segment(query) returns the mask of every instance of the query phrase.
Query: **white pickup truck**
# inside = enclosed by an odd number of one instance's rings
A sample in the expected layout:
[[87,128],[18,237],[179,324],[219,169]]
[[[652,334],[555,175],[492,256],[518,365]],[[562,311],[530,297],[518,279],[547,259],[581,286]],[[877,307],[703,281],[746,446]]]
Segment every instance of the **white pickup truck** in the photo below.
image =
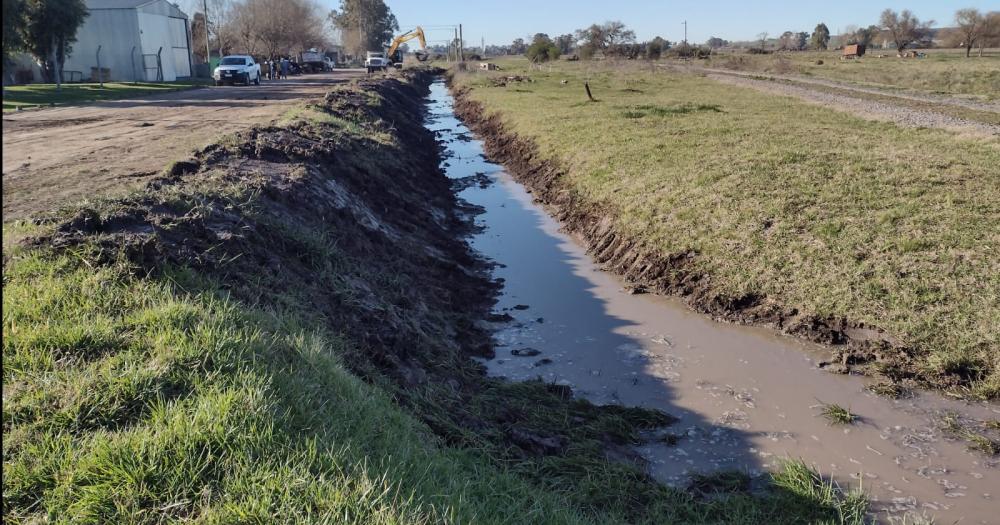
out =
[[248,86],[252,82],[257,85],[260,85],[261,75],[261,69],[259,64],[249,55],[230,55],[222,58],[219,65],[213,72],[213,77],[217,86],[222,85],[227,83],[232,84],[241,83]]
[[371,73],[375,71],[383,71],[393,64],[391,62],[386,56],[385,52],[369,51],[366,54],[365,65],[367,72]]

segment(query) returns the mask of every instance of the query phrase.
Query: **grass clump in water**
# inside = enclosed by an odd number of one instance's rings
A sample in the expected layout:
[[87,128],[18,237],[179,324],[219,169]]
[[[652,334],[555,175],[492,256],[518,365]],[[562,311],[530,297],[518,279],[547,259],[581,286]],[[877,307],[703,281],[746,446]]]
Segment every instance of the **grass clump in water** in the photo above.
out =
[[820,410],[820,415],[826,419],[832,425],[843,425],[852,424],[861,418],[854,414],[848,409],[834,403],[823,403],[821,402],[819,406]]
[[[982,432],[974,430],[971,425],[961,420],[957,414],[950,412],[943,414],[940,425],[943,431],[959,439],[966,441],[967,445],[970,450],[977,451],[989,456],[994,456],[1000,454],[1000,441],[994,439]],[[982,426],[988,429],[1000,429],[1000,425],[994,420],[992,421],[984,421]]]

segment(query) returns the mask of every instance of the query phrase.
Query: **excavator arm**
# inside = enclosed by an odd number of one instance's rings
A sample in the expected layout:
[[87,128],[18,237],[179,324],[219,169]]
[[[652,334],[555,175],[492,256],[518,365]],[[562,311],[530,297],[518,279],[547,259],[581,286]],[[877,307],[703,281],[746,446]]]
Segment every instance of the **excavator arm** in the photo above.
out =
[[426,41],[423,29],[418,26],[415,29],[396,37],[392,42],[387,54],[392,60],[400,45],[414,39],[418,39],[424,54],[417,53],[416,56],[421,61],[426,60],[427,56],[426,50],[427,48]]

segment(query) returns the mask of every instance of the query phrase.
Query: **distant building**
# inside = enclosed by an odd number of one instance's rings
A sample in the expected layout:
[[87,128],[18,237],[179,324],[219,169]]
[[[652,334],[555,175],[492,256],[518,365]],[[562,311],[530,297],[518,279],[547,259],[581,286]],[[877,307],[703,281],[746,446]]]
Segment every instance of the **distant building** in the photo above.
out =
[[166,0],[85,0],[90,14],[78,31],[72,50],[63,67],[66,80],[98,80],[97,67],[97,52],[100,45],[100,66],[105,80],[124,81],[171,81],[193,75],[188,16],[176,5]]

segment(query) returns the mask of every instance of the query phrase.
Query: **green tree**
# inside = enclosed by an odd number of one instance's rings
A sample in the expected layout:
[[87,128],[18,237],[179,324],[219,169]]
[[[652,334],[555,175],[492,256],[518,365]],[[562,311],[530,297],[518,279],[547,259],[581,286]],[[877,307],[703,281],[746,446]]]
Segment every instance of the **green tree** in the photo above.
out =
[[25,5],[25,21],[23,31],[23,36],[26,50],[34,57],[39,64],[47,82],[56,82],[58,90],[61,90],[63,64],[72,51],[72,45],[76,40],[76,33],[89,13],[83,0],[28,0]]
[[511,54],[518,55],[523,54],[527,51],[527,46],[522,38],[514,39],[510,47]]
[[661,37],[657,36],[645,44],[645,52],[647,60],[656,60],[661,58],[663,52],[669,49],[670,43]]
[[21,31],[24,24],[25,14],[25,5],[23,0],[3,0],[3,67],[11,75],[13,68],[9,67],[12,61],[14,54],[24,49],[24,44]]
[[824,23],[820,23],[815,28],[810,40],[810,47],[817,50],[825,50],[828,46],[830,38],[830,33],[828,28]]
[[707,40],[706,44],[709,48],[713,49],[717,49],[723,47],[728,46],[729,42],[723,39],[716,37],[711,37]]
[[535,35],[531,44],[527,49],[525,54],[530,61],[535,62],[542,62],[559,59],[560,53],[560,49],[547,35],[540,33]]
[[571,53],[575,45],[576,41],[575,37],[570,34],[564,34],[555,38],[553,42],[559,49],[561,54],[566,54]]
[[329,19],[336,28],[341,30],[353,42],[349,44],[355,54],[361,54],[369,50],[381,50],[388,46],[399,27],[397,19],[383,0],[341,0],[340,11],[334,10],[330,12]]
[[590,58],[598,51],[607,52],[622,45],[634,43],[635,39],[635,31],[629,30],[621,21],[610,21],[600,25],[593,24],[587,28],[576,31],[576,38],[580,43],[580,53],[583,58]]

